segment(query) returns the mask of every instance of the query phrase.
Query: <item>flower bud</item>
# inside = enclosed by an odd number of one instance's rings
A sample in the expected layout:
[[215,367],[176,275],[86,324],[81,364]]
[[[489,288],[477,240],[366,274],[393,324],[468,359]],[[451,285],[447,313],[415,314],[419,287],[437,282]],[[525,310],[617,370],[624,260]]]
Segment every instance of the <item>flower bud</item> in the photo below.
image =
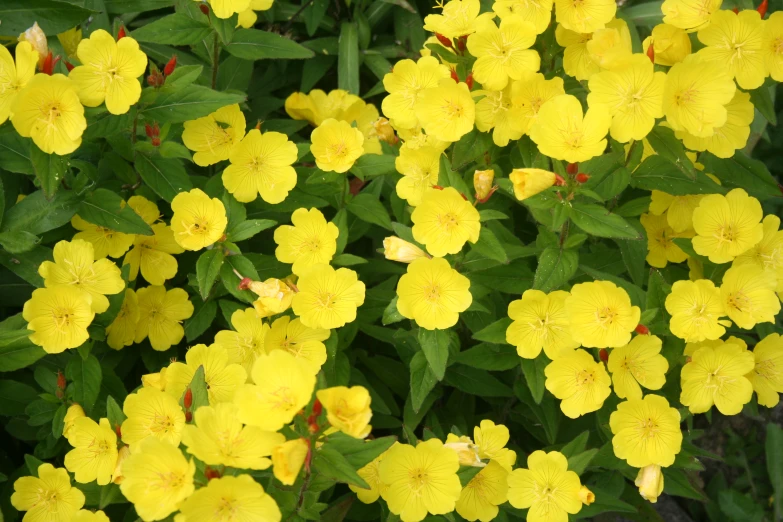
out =
[[34,50],[38,52],[38,65],[39,69],[42,69],[44,61],[49,53],[46,35],[35,21],[33,25],[17,37],[19,42],[25,41],[29,43]]
[[587,486],[582,485],[579,491],[579,496],[580,500],[584,505],[588,505],[592,504],[595,500],[595,496],[593,492],[586,487]]
[[121,484],[124,479],[122,472],[122,466],[126,458],[131,454],[129,446],[126,445],[118,450],[118,456],[114,471],[112,477],[112,482],[115,484]]
[[435,33],[437,34],[435,35],[437,39],[444,47],[448,48],[452,48],[453,44],[452,40],[439,33]]
[[566,172],[571,175],[573,175],[577,174],[579,170],[578,165],[578,163],[568,163],[566,167]]
[[177,63],[177,56],[173,55],[169,61],[167,63],[164,68],[163,72],[164,76],[168,76],[172,74],[176,67]]
[[165,387],[166,383],[165,376],[166,368],[162,368],[160,372],[156,373],[146,374],[141,377],[143,387],[151,387],[165,392]]
[[646,326],[642,324],[638,324],[635,330],[636,333],[642,335],[649,335],[650,331],[649,330]]
[[202,3],[199,6],[200,11],[204,14],[204,15],[209,16],[210,13],[209,8],[206,4]]
[[760,16],[763,20],[768,10],[768,0],[762,0],[762,1],[756,10],[760,15]]
[[386,118],[381,117],[372,124],[377,135],[380,140],[393,145],[397,143],[398,139],[395,134],[394,130],[391,126],[389,122]]
[[541,169],[531,168],[518,168],[513,170],[509,177],[513,184],[515,196],[518,200],[522,201],[536,195],[553,186],[557,182],[557,177],[555,173]]
[[59,390],[65,390],[66,386],[66,380],[65,376],[62,372],[62,371],[58,370],[57,375],[57,386]]
[[63,436],[67,438],[69,430],[71,430],[76,419],[87,416],[86,415],[83,409],[79,404],[73,403],[67,410],[64,420]]
[[599,358],[602,362],[607,363],[609,358],[609,354],[607,350],[603,348],[602,347],[599,351]]
[[465,83],[470,91],[473,87],[474,81],[473,77],[473,73],[472,71],[467,75]]
[[591,177],[587,174],[583,173],[578,173],[575,178],[578,183],[582,184],[587,182],[590,178]]
[[287,441],[273,449],[271,457],[273,465],[273,473],[276,479],[285,485],[293,485],[307,459],[310,455],[310,449],[308,441],[302,438]]
[[186,409],[190,409],[192,406],[193,398],[193,394],[191,388],[187,388],[186,392],[185,392],[183,400],[183,404]]
[[486,170],[475,170],[473,180],[476,199],[482,201],[482,202],[491,195],[492,187],[494,179],[494,170],[490,169]]
[[473,442],[471,438],[466,436],[457,436],[453,434],[448,434],[444,448],[449,448],[457,453],[459,460],[459,464],[463,466],[483,467],[487,465],[482,462],[479,456],[478,448]]
[[666,66],[671,66],[682,61],[685,57],[691,53],[691,42],[685,30],[666,24],[659,24],[653,28],[651,36],[645,39],[641,48],[647,50],[648,55],[654,63]]
[[117,39],[118,41],[123,38],[127,36],[125,29],[123,25],[120,25],[118,32]]
[[451,77],[455,82],[459,83],[459,78],[455,69],[451,69]]
[[69,62],[67,61],[64,62],[66,68],[68,71],[69,72],[73,70],[75,66]]
[[263,318],[278,314],[290,308],[294,292],[284,281],[274,278],[270,278],[263,282],[253,281],[247,285],[248,289],[258,295],[260,298],[253,303],[259,318]]
[[384,248],[384,256],[389,260],[406,263],[410,263],[419,258],[424,257],[428,257],[426,253],[419,247],[396,236],[385,237],[383,242]]
[[663,492],[664,481],[660,466],[656,465],[649,465],[639,470],[634,484],[639,488],[639,492],[642,497],[652,503],[656,503],[659,495]]

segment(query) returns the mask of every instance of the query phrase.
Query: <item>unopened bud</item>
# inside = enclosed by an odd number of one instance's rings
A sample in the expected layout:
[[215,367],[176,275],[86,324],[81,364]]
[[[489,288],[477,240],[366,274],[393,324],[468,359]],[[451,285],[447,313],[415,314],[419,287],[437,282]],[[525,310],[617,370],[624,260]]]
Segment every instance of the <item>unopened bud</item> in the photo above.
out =
[[389,122],[386,118],[381,117],[373,123],[374,130],[380,140],[393,145],[397,143],[398,139],[394,131]]
[[656,503],[659,496],[663,492],[664,480],[661,471],[661,466],[657,465],[649,465],[640,469],[635,480],[635,485],[638,487],[640,495],[646,500],[652,503]]
[[59,390],[65,390],[66,386],[66,379],[62,371],[58,370],[57,377],[57,386]]
[[453,44],[452,40],[439,33],[436,33],[436,37],[439,42],[444,46],[448,48],[453,48]]
[[43,63],[41,67],[41,72],[51,76],[54,72],[55,65],[60,61],[61,57],[60,56],[54,57],[50,50],[45,57]]
[[469,90],[473,88],[474,80],[472,70],[468,75],[465,82],[469,89]]
[[758,6],[757,11],[762,19],[765,17],[768,10],[768,0],[762,0],[761,4]]
[[650,44],[647,49],[646,54],[652,63],[655,63],[655,51],[653,43],[650,43]]
[[200,11],[205,15],[209,16],[210,15],[209,8],[206,4],[202,3],[199,6]]
[[578,183],[582,184],[587,182],[590,178],[590,176],[584,173],[578,173],[575,178]]
[[529,168],[518,168],[513,170],[509,177],[513,185],[515,196],[518,200],[522,201],[536,195],[553,186],[556,182],[558,177],[555,173],[541,169]]
[[156,88],[162,87],[165,83],[165,77],[158,69],[151,65],[151,71],[147,78],[147,82],[149,86]]
[[124,477],[122,473],[122,466],[125,460],[130,454],[130,448],[127,444],[118,450],[118,456],[113,475],[112,476],[112,482],[116,484],[120,484],[124,481]]
[[321,403],[319,399],[316,398],[315,403],[314,401],[312,413],[317,416],[321,414],[323,409],[322,403]]
[[153,135],[153,130],[152,126],[148,123],[145,123],[145,135],[146,133],[147,137],[152,138],[154,134]]
[[248,285],[248,289],[260,296],[253,304],[259,318],[263,318],[278,314],[290,308],[294,294],[293,288],[280,279],[270,278],[263,282],[255,281],[251,281]]
[[599,350],[599,358],[602,362],[607,363],[609,358],[609,355],[607,350],[603,348]]
[[735,7],[731,9],[733,13],[738,14],[739,12],[739,8],[735,6]]
[[595,500],[595,496],[593,492],[586,487],[587,486],[582,485],[579,491],[579,499],[584,505],[588,505],[592,504]]
[[69,72],[73,70],[75,66],[69,62],[65,60],[64,64],[66,68]]
[[640,324],[635,328],[635,332],[642,335],[649,335],[649,330],[644,324]]
[[252,279],[247,277],[243,277],[240,282],[238,286],[239,291],[240,290],[246,290],[250,289],[250,285],[254,282],[253,281]]
[[117,39],[118,41],[123,38],[127,36],[126,33],[125,29],[123,25],[120,25],[117,36]]
[[190,411],[186,411],[185,414],[185,418],[187,423],[193,422],[192,421],[192,412]]
[[209,481],[221,477],[221,473],[220,471],[209,466],[208,465],[205,469],[205,477]]
[[190,409],[192,406],[193,398],[193,394],[191,388],[187,388],[186,392],[185,392],[183,400],[183,404],[186,409]]
[[455,82],[459,83],[459,78],[457,74],[456,69],[451,69],[451,77]]
[[18,41],[21,42],[25,41],[29,43],[36,52],[38,52],[38,67],[42,70],[44,61],[49,53],[48,46],[48,42],[45,34],[36,22],[29,28],[18,36]]
[[164,68],[163,72],[164,76],[168,76],[172,74],[176,67],[177,63],[177,55],[173,55],[169,61],[167,63]]
[[466,49],[467,35],[459,37],[459,38],[457,42],[457,46],[460,51],[464,51]]
[[357,177],[355,177],[350,180],[349,185],[349,190],[350,194],[354,196],[358,195],[361,190],[366,183],[367,182]]
[[489,169],[487,170],[475,170],[473,179],[475,194],[477,200],[485,200],[490,194],[494,179],[494,170]]
[[427,253],[417,246],[396,236],[385,237],[383,242],[384,250],[384,255],[386,259],[405,263],[410,263],[422,257],[428,257]]
[[566,171],[569,175],[573,175],[577,174],[579,170],[578,167],[578,163],[568,163],[566,167]]

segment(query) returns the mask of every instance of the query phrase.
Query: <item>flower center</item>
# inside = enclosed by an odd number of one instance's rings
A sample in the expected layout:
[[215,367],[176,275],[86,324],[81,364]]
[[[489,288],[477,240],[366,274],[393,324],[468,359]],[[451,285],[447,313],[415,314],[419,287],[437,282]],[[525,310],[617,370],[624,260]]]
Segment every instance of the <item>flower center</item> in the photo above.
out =
[[464,108],[459,104],[449,101],[443,106],[443,111],[446,118],[452,120],[461,118],[463,116]]
[[576,383],[577,387],[588,387],[592,385],[595,381],[595,376],[594,372],[586,370],[580,370],[576,376]]
[[416,496],[420,496],[422,494],[421,490],[425,488],[428,485],[429,479],[426,469],[417,468],[409,471],[409,477],[411,493]]
[[73,319],[74,313],[72,309],[63,307],[60,307],[53,309],[52,314],[53,320],[58,330],[62,331],[71,326]]
[[282,387],[269,394],[270,396],[270,402],[273,408],[279,410],[288,410],[292,408],[295,402],[289,387]]
[[446,232],[451,233],[459,224],[459,220],[457,215],[452,212],[449,212],[444,214],[439,214],[437,217],[438,222],[440,225]]
[[316,297],[317,303],[321,308],[328,309],[332,308],[336,302],[336,298],[337,296],[333,293],[325,291],[318,292]]
[[732,308],[740,312],[749,312],[752,307],[752,300],[740,290],[729,295],[727,299],[727,303],[728,307]]
[[692,87],[681,91],[675,94],[675,103],[680,106],[685,105],[692,102],[696,97],[699,92]]
[[427,302],[431,303],[435,303],[439,301],[441,293],[439,285],[435,283],[432,283],[424,287],[424,298]]
[[182,487],[184,483],[184,476],[181,474],[170,472],[166,473],[158,472],[158,484],[155,485],[155,487],[165,490],[176,490]]
[[157,434],[164,434],[169,433],[172,429],[174,424],[172,419],[167,415],[161,415],[155,412],[152,422],[149,427],[150,431]]
[[779,372],[773,360],[767,360],[759,361],[756,365],[754,369],[755,373],[760,376],[766,379],[772,380],[778,378]]
[[229,521],[234,520],[237,514],[237,508],[235,499],[225,498],[227,497],[222,497],[219,502],[217,508],[217,513],[219,520],[224,521]]
[[646,420],[640,422],[638,428],[637,428],[639,436],[644,439],[656,438],[659,428],[657,421],[651,418],[647,418]]
[[607,306],[600,309],[595,312],[595,317],[596,323],[600,326],[605,329],[613,325],[614,322],[617,315],[617,310]]

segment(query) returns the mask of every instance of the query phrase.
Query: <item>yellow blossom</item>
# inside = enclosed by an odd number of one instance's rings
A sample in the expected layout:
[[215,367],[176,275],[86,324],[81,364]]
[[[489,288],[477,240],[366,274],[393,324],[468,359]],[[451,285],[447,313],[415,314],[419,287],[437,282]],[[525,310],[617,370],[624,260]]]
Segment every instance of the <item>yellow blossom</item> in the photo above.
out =
[[384,248],[384,255],[386,259],[406,263],[410,263],[420,258],[429,256],[421,248],[396,236],[385,237],[383,244]]
[[199,344],[190,348],[186,355],[186,363],[176,362],[169,365],[166,372],[166,392],[178,400],[190,385],[198,368],[203,367],[205,380],[209,399],[211,405],[232,400],[238,387],[247,381],[247,375],[242,365],[229,363],[227,350],[220,345],[214,344],[209,347],[203,344]]
[[364,152],[364,137],[360,131],[346,122],[333,119],[326,119],[311,134],[312,143],[310,148],[319,169],[326,171],[333,171],[339,173],[345,173],[352,167],[354,163]]
[[661,8],[664,15],[663,22],[674,26],[683,29],[690,31],[698,29],[709,24],[711,15],[719,10],[723,0],[665,0]]
[[641,393],[636,397],[620,403],[610,417],[610,427],[613,434],[612,444],[616,457],[627,461],[630,466],[641,468],[651,465],[670,466],[674,463],[676,454],[680,452],[683,437],[679,426],[681,421],[678,409],[670,407],[666,398],[656,395],[646,395],[642,400]]
[[67,438],[69,433],[73,426],[76,420],[80,418],[85,417],[85,413],[82,407],[77,403],[72,403],[68,408],[65,415],[64,420],[63,436]]
[[776,292],[783,292],[783,231],[779,230],[781,221],[779,217],[771,214],[764,217],[762,222],[763,228],[763,236],[761,241],[752,248],[734,259],[733,266],[749,265],[754,266],[758,269],[766,270],[774,274],[777,280]]
[[11,496],[10,503],[17,511],[26,511],[22,522],[60,522],[72,519],[75,514],[85,504],[85,496],[79,489],[72,487],[67,471],[63,468],[54,468],[51,464],[45,463],[38,467],[37,476],[23,476],[14,482],[14,492]]
[[291,166],[297,160],[298,152],[296,145],[288,139],[286,135],[278,132],[267,132],[262,134],[260,130],[252,129],[230,151],[228,158],[231,164],[223,171],[222,179],[225,187],[239,202],[245,203],[253,201],[260,195],[261,199],[267,203],[276,204],[284,201],[290,191],[295,187],[297,179],[295,169]]
[[744,148],[750,134],[750,125],[754,118],[754,107],[750,100],[750,94],[737,90],[733,98],[725,107],[727,114],[726,122],[721,126],[715,128],[715,133],[709,137],[697,137],[684,130],[675,132],[676,137],[682,140],[684,145],[689,149],[697,151],[702,151],[706,150],[721,158],[728,158],[733,156],[736,150]]
[[316,264],[329,264],[336,252],[339,230],[335,224],[327,221],[322,213],[316,208],[307,209],[299,207],[291,216],[292,225],[281,225],[274,231],[274,241],[278,245],[275,251],[275,255],[279,262],[292,264],[291,271],[299,276],[303,271]]
[[777,282],[774,273],[749,265],[740,265],[729,269],[724,275],[720,289],[720,294],[726,314],[738,327],[745,329],[751,329],[758,323],[775,322],[775,316],[780,312],[781,304],[775,293]]
[[759,13],[753,9],[744,9],[738,13],[728,10],[718,10],[711,15],[709,25],[698,29],[698,40],[706,46],[697,53],[706,60],[715,62],[721,67],[727,69],[730,75],[735,78],[740,88],[748,90],[760,87],[768,73],[764,63],[762,52],[763,30],[764,24]]
[[369,423],[373,413],[370,408],[371,400],[368,390],[361,386],[354,386],[349,388],[344,386],[336,386],[317,391],[316,396],[326,411],[327,419],[331,426],[350,436],[357,438],[364,438],[368,436],[371,430]]
[[681,369],[681,390],[680,402],[694,414],[708,412],[714,404],[723,415],[735,415],[741,412],[743,406],[751,400],[753,389],[751,382],[746,376],[753,370],[755,365],[753,353],[739,345],[726,343],[716,347],[704,346],[693,352],[690,361]]
[[[606,24],[606,27],[597,30],[592,34],[592,38],[585,43],[586,50],[592,60],[603,70],[612,70],[626,65],[632,58],[632,43],[629,29],[627,23],[621,19],[615,18]],[[639,58],[645,58],[639,54]],[[650,64],[649,58],[646,63]]]
[[[436,86],[425,89],[419,93],[415,106],[415,112],[418,119],[427,134],[445,142],[455,142],[473,129],[475,118],[475,104],[466,83],[456,83],[450,78],[440,80]],[[452,4],[461,0],[451,0]]]
[[449,254],[455,254],[461,251],[466,242],[474,243],[479,240],[480,228],[479,214],[475,207],[465,200],[455,188],[448,187],[442,190],[431,189],[424,194],[420,205],[415,208],[411,216],[413,224],[412,231],[414,239],[425,246],[429,254],[440,257]]
[[688,342],[699,342],[719,339],[725,332],[725,326],[732,324],[719,318],[726,315],[719,291],[711,280],[700,279],[696,281],[682,280],[676,281],[672,287],[671,293],[666,297],[665,304],[666,311],[671,315],[670,326],[672,334]]
[[450,0],[444,5],[440,14],[433,14],[427,15],[424,19],[424,29],[441,35],[451,39],[469,35],[475,32],[480,22],[494,17],[494,13],[487,13],[479,14],[481,6],[479,0]]
[[566,301],[566,308],[571,324],[571,333],[575,341],[586,347],[608,348],[623,346],[631,340],[631,334],[639,323],[640,309],[631,305],[630,298],[625,290],[608,281],[595,281],[574,285],[571,290],[571,294]]
[[617,8],[615,1],[601,0],[586,0],[582,1],[568,0],[555,0],[555,10],[557,23],[561,24],[567,29],[582,33],[591,33],[603,27],[614,18]]
[[508,478],[508,499],[510,504],[517,509],[528,509],[527,522],[561,522],[567,519],[569,514],[576,514],[582,509],[582,502],[580,496],[581,485],[578,475],[573,471],[568,471],[568,461],[564,455],[555,451],[547,453],[538,449],[528,456],[526,468],[515,469]]
[[669,225],[667,215],[658,215],[643,213],[640,217],[640,221],[645,230],[647,237],[647,245],[648,253],[646,257],[647,263],[656,268],[664,268],[669,262],[676,263],[681,263],[689,257],[678,245],[673,242],[673,238],[686,237],[690,237],[689,234],[676,233]]
[[136,446],[148,437],[155,437],[176,447],[181,441],[183,428],[185,424],[185,416],[179,403],[179,398],[175,398],[159,389],[144,387],[132,394],[128,395],[123,405],[123,411],[127,418],[122,424],[121,428],[122,440],[125,444]]
[[224,347],[227,353],[229,364],[240,364],[249,376],[256,359],[265,352],[264,345],[266,336],[270,329],[269,325],[263,323],[253,308],[235,310],[231,317],[231,324],[234,330],[221,330],[215,336],[215,343]]
[[327,359],[327,351],[323,342],[329,338],[330,334],[329,330],[317,328],[310,328],[303,325],[300,319],[292,319],[287,316],[282,316],[274,321],[264,340],[264,347],[265,353],[270,353],[276,350],[284,350],[291,354],[310,368],[313,374],[317,374]]
[[770,14],[766,22],[763,24],[761,53],[763,58],[765,67],[769,72],[771,78],[777,82],[783,81],[783,13],[777,11]]
[[207,116],[185,122],[181,140],[187,148],[195,152],[193,160],[197,165],[208,166],[228,159],[233,148],[245,136],[246,120],[238,104],[223,107]]
[[386,74],[383,79],[384,86],[389,95],[384,98],[381,106],[384,114],[390,121],[393,127],[397,129],[411,129],[417,127],[418,121],[415,111],[415,106],[420,95],[425,89],[437,87],[439,80],[449,78],[450,74],[449,68],[439,63],[436,57],[424,56],[416,62],[406,59],[397,62],[391,72]]
[[73,286],[58,286],[51,288],[41,288],[34,290],[30,299],[24,304],[22,317],[28,322],[27,329],[35,332],[29,336],[30,341],[41,347],[48,353],[60,353],[67,349],[78,347],[90,338],[87,329],[95,315],[90,294]]
[[252,0],[207,0],[211,7],[214,14],[217,18],[224,19],[231,18],[233,14],[245,12],[250,6]]
[[294,484],[297,478],[306,458],[310,451],[308,443],[306,439],[299,438],[284,442],[273,449],[272,458],[274,477],[284,485],[290,486]]
[[211,198],[199,189],[192,189],[191,191],[178,193],[171,202],[171,207],[174,213],[171,219],[171,229],[174,234],[174,239],[183,249],[196,251],[200,250],[219,241],[224,234],[227,224],[226,210],[222,202],[216,198]]
[[572,419],[600,409],[604,401],[611,394],[610,385],[611,381],[602,362],[596,362],[590,354],[584,350],[579,349],[563,355],[546,366],[545,371],[546,378],[545,386],[556,398],[561,399],[560,408],[565,415]]
[[693,212],[693,224],[697,235],[692,240],[693,247],[697,254],[707,256],[712,263],[727,263],[756,245],[763,239],[762,210],[759,201],[749,195],[742,189],[733,189],[725,196],[718,194],[710,194],[701,199],[699,205]]
[[580,345],[570,335],[569,319],[564,305],[570,293],[563,291],[554,291],[548,294],[537,290],[526,290],[520,299],[510,302],[508,309],[508,316],[513,320],[506,331],[506,342],[516,347],[520,357],[531,359],[537,358],[542,349],[550,359],[554,360]]
[[39,69],[40,67],[41,69],[49,53],[48,42],[46,35],[36,21],[35,23],[18,36],[18,43],[28,43],[33,50],[37,52]]
[[126,288],[123,302],[119,311],[112,323],[106,328],[107,344],[115,350],[119,350],[126,346],[132,345],[134,341],[136,333],[136,329],[139,318],[138,298],[134,290]]
[[162,286],[149,286],[137,290],[139,310],[139,319],[137,326],[135,342],[139,343],[148,337],[153,348],[158,351],[164,351],[177,344],[182,340],[185,332],[180,322],[191,317],[194,309],[186,291],[180,288],[175,288],[168,291]]
[[82,417],[74,421],[67,438],[69,443],[74,449],[68,452],[65,456],[64,462],[66,469],[74,473],[74,481],[85,484],[96,481],[99,486],[109,484],[118,458],[117,443],[117,436],[106,418],[100,419],[100,425],[88,417]]
[[381,482],[379,472],[381,463],[387,452],[383,453],[372,461],[357,471],[357,474],[364,479],[370,487],[369,489],[361,488],[353,484],[349,484],[349,488],[356,494],[359,501],[365,504],[370,504],[376,502],[381,495],[385,492],[388,486]]
[[651,36],[647,37],[642,44],[642,48],[645,53],[651,44],[653,46],[654,58],[654,63],[660,65],[671,66],[682,61],[687,55],[691,54],[691,41],[684,29],[666,23],[662,23],[657,25],[652,29]]
[[495,173],[492,169],[485,170],[474,170],[473,182],[476,200],[484,200],[491,194]]
[[400,154],[395,159],[396,171],[403,175],[396,184],[397,195],[408,202],[408,204],[415,207],[419,205],[423,196],[430,188],[438,183],[441,153],[439,149],[429,146],[424,146],[416,149],[406,148],[401,149]]
[[16,62],[5,46],[0,46],[0,125],[8,119],[15,102],[18,92],[28,84],[35,74],[35,70],[39,55],[28,42],[20,42],[15,49]]
[[669,367],[668,363],[664,356],[660,354],[662,346],[662,340],[654,335],[636,335],[628,345],[611,350],[607,365],[612,377],[615,393],[619,398],[636,399],[642,399],[642,387],[649,390],[658,390],[662,388],[666,381],[665,375]]
[[418,326],[429,330],[450,328],[456,324],[460,313],[465,311],[472,302],[469,279],[452,268],[447,261],[441,258],[428,258],[424,257],[416,260],[408,265],[407,272],[400,279],[397,286],[397,309],[402,316],[415,320]]
[[599,66],[591,57],[586,45],[592,38],[592,33],[580,33],[567,29],[562,25],[558,23],[555,33],[557,44],[564,48],[563,61],[564,72],[580,81],[589,79],[592,75],[600,70]]
[[173,518],[175,522],[226,522],[239,522],[251,520],[255,522],[280,522],[282,516],[280,510],[275,501],[271,496],[265,493],[263,487],[259,484],[249,475],[227,476],[208,481],[206,486],[199,489],[187,498],[180,506],[180,513]]
[[499,28],[492,19],[485,19],[477,24],[477,31],[468,38],[467,45],[468,51],[477,59],[473,66],[474,78],[486,89],[495,91],[504,89],[510,79],[521,80],[526,74],[537,72],[540,66],[540,57],[536,51],[529,48],[535,43],[536,34],[535,27],[530,23],[517,16],[507,16],[501,20]]
[[530,128],[530,137],[538,146],[541,153],[556,159],[572,162],[581,162],[602,154],[607,146],[606,136],[611,124],[611,117],[605,109],[589,108],[583,117],[581,105],[576,97],[569,95],[559,95],[546,102],[540,109],[537,122]]
[[455,510],[461,517],[469,521],[479,520],[483,522],[488,522],[496,517],[499,511],[498,506],[506,502],[508,498],[508,485],[507,480],[511,470],[504,467],[498,461],[492,460],[464,486],[456,503]]
[[329,265],[319,264],[311,267],[303,273],[297,283],[299,291],[294,296],[292,302],[293,311],[301,320],[302,324],[311,328],[331,329],[340,327],[355,320],[357,307],[363,305],[365,298],[365,284],[359,280],[355,271],[345,268],[335,269]]
[[637,486],[642,497],[652,503],[656,503],[663,490],[664,484],[664,479],[661,470],[661,466],[655,465],[650,465],[640,469],[635,480],[635,486]]
[[493,10],[501,20],[513,16],[518,16],[523,20],[532,23],[535,29],[536,34],[542,34],[550,24],[553,4],[553,0],[494,0],[492,7]]
[[132,234],[127,234],[119,232],[87,222],[78,215],[74,215],[71,220],[71,224],[78,232],[72,238],[86,241],[92,244],[94,248],[94,256],[96,260],[107,257],[118,258],[124,255],[133,244],[135,236]]
[[511,88],[510,99],[511,104],[510,119],[518,123],[520,132],[526,135],[537,121],[540,109],[545,103],[556,96],[565,94],[563,79],[558,76],[548,80],[541,74],[536,73],[513,83]]
[[783,356],[783,340],[779,334],[775,333],[766,336],[757,344],[753,350],[755,365],[752,371],[746,376],[750,381],[757,395],[759,404],[766,407],[771,408],[777,405],[779,401],[779,393],[783,393]]
[[185,251],[176,241],[171,227],[163,223],[152,224],[154,236],[135,235],[133,247],[126,255],[123,261],[123,265],[130,265],[129,280],[135,280],[140,272],[146,281],[153,285],[163,285],[166,280],[173,278],[176,274],[178,267],[177,261],[172,254],[179,254]]
[[257,315],[261,319],[279,314],[291,307],[294,294],[293,290],[284,281],[274,278],[270,278],[263,282],[257,281],[251,282],[247,287],[259,297],[253,304]]
[[512,182],[515,196],[518,200],[522,201],[536,195],[553,186],[557,180],[557,176],[552,172],[541,169],[533,168],[515,168],[509,176],[510,181]]

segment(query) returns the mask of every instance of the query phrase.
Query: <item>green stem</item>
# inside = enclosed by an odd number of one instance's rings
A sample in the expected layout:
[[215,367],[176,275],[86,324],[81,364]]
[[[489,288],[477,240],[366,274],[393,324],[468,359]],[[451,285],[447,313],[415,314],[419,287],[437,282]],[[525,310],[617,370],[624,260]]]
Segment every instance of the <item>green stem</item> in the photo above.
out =
[[218,72],[220,52],[221,48],[220,46],[219,37],[217,32],[214,33],[213,48],[213,57],[212,72],[211,85],[212,89],[216,88]]

